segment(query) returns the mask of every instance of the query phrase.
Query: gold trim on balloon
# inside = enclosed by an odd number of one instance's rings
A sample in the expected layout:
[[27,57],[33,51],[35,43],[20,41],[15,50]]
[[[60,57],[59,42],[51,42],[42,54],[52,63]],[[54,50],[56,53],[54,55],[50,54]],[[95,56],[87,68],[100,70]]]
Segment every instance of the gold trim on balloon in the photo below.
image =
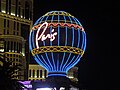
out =
[[32,55],[35,56],[33,55],[43,53],[48,52],[65,52],[70,53],[83,55],[84,53],[84,51],[82,49],[74,47],[68,46],[44,46],[40,47],[38,49],[36,48],[35,47],[32,51]]
[[51,13],[47,13],[44,15],[42,16],[48,16],[52,15],[50,16],[59,15],[68,16],[75,17],[69,13],[65,12],[58,12],[60,13],[56,12],[49,12]]

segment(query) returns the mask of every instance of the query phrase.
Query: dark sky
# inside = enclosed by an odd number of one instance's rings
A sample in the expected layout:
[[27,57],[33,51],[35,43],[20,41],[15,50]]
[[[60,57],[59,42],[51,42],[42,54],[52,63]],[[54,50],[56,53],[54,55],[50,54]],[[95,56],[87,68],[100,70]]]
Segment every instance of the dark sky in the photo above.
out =
[[116,4],[109,1],[110,2],[102,2],[101,0],[99,1],[93,2],[90,0],[88,2],[84,0],[83,1],[79,0],[34,0],[34,22],[40,17],[49,11],[58,10],[62,10],[67,12],[79,19],[82,24],[86,32],[87,36],[87,46],[86,51],[81,60],[78,64],[79,68],[79,82],[81,86],[82,87],[86,87],[87,89],[88,90],[120,90],[119,87],[118,79],[119,77],[118,72],[120,71],[119,68],[119,60],[118,58],[119,54],[118,46],[119,48],[118,42],[120,41],[116,40],[119,38],[119,28],[117,28],[118,24],[117,22],[116,22],[119,16],[119,15],[114,13],[120,11],[120,7]]

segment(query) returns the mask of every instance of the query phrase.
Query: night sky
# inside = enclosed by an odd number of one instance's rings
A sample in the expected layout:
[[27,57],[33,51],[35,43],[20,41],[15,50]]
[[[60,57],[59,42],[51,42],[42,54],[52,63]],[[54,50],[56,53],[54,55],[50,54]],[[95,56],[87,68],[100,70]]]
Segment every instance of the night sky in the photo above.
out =
[[[118,14],[115,14],[115,11],[120,11],[120,7],[117,4],[113,6],[113,5],[112,1],[110,4],[110,1],[105,3],[106,2],[97,1],[93,3],[91,0],[88,2],[84,0],[83,1],[79,0],[53,0],[34,0],[34,15],[33,13],[34,18],[34,22],[40,17],[46,13],[50,11],[56,10],[60,10],[65,11],[76,17],[79,20],[83,26],[86,32],[87,36],[87,45],[85,53],[81,59],[81,60],[77,65],[79,68],[79,82],[81,87],[84,87],[88,89],[86,90],[119,90],[120,86],[118,82],[119,75],[118,73],[120,72],[119,67],[119,62],[118,55],[119,57],[119,52],[118,48],[119,46],[118,44],[119,40],[117,40],[119,37],[119,28],[116,28],[117,25],[118,27],[118,23],[116,22],[119,16]],[[35,61],[30,61],[33,62]]]

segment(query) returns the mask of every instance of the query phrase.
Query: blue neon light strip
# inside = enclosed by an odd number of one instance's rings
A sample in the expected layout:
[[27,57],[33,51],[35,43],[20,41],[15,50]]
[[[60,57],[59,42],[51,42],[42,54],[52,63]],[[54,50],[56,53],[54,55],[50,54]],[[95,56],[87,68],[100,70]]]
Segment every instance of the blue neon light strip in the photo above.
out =
[[50,61],[48,57],[47,53],[45,53],[47,59],[49,64],[50,64],[51,70],[55,70],[53,68],[53,66]]
[[56,71],[55,61],[53,55],[53,53],[50,54],[52,54],[52,58],[54,67],[54,71]]
[[78,23],[81,27],[83,25],[79,22],[77,18],[74,19],[78,22]]
[[44,17],[40,17],[35,23],[34,25],[37,25],[41,18],[42,18]]
[[48,70],[50,69],[45,66],[44,67],[44,63],[43,65],[39,60],[38,62],[38,59],[35,55],[34,58],[39,65],[43,67],[47,70],[50,71]]
[[59,57],[58,55],[57,66],[57,71],[59,71]]
[[69,63],[65,66],[64,70],[66,71],[66,68],[74,61],[75,55],[74,55]]
[[68,57],[66,62],[62,68],[62,71],[64,71],[64,68],[70,59],[71,53],[70,53]]
[[64,19],[64,20],[66,24],[66,17],[64,16],[63,15]]
[[75,23],[78,25],[80,24],[75,20],[77,19],[73,18]]
[[63,64],[65,56],[65,52],[63,55],[62,61],[60,67],[60,71],[62,71]]
[[46,64],[49,69],[50,69],[50,65],[48,65],[48,64],[42,55],[41,55],[43,62],[44,60],[45,66]]
[[[62,71],[63,61],[64,63],[65,55],[67,53],[64,52],[62,60],[60,67],[60,71]],[[67,26],[65,26],[66,33],[65,46],[67,45]],[[66,24],[66,17],[64,15],[64,20]]]
[[84,31],[84,46],[83,50],[85,51],[86,47],[86,33]]
[[47,75],[50,76],[67,76],[64,74],[49,74],[51,75]]
[[[74,45],[74,27],[72,27],[72,48]],[[68,16],[70,20],[70,21],[72,25],[72,21],[70,17],[70,16]]]
[[74,45],[74,28],[72,26],[72,48]]
[[70,20],[70,21],[72,25],[72,21],[70,16],[68,16]]
[[[54,70],[53,67],[53,65],[51,65],[50,61],[49,60],[49,58],[48,60],[50,64],[50,65],[52,68],[52,70]],[[52,26],[50,29],[50,34],[52,30],[51,31]],[[47,17],[45,21],[47,21],[48,17]],[[48,57],[47,52],[46,55]],[[51,40],[50,43],[52,43]],[[53,61],[53,63],[54,63],[54,62]]]
[[[65,60],[65,56],[66,52],[65,54],[64,52],[63,57],[60,67],[60,70],[62,70],[61,67],[63,66],[64,58]],[[65,47],[67,44],[67,26],[65,27],[66,31],[66,36]]]
[[78,41],[77,48],[79,48],[80,42],[80,29],[78,28],[77,32],[78,30]]
[[42,64],[44,68],[46,68],[48,70],[50,69],[43,63],[42,59],[39,59],[41,58],[37,55],[36,54],[37,62],[40,62],[40,66]]
[[[33,45],[33,48],[37,48],[35,46],[34,38],[32,38],[32,44],[30,45]],[[34,37],[35,33],[35,31],[33,31],[32,37]]]
[[[54,62],[53,52],[51,52],[52,60],[53,64],[52,67],[54,68],[53,71],[56,70],[55,61]],[[52,24],[50,27],[50,34],[52,31]],[[51,22],[53,22],[53,20],[54,16],[52,16]],[[52,46],[52,41],[50,41],[50,45]]]
[[81,55],[78,55],[77,57],[72,64],[67,67],[66,71],[67,71],[74,66],[80,61]]
[[[58,24],[58,47],[60,44],[60,26]],[[58,72],[59,70],[58,71],[59,64],[58,66],[59,60],[59,55],[56,62],[57,70]],[[58,11],[58,23],[60,22],[59,19],[60,21],[60,16]]]
[[[60,26],[58,25],[58,45],[59,47],[60,39],[60,37],[59,39],[60,35]],[[60,17],[58,13],[58,22],[59,24],[59,22]]]
[[32,50],[32,42],[31,44],[32,36],[31,38],[32,31],[30,31],[29,40],[29,47],[31,52]]
[[84,39],[84,32],[82,32],[82,44],[81,48],[83,51]]

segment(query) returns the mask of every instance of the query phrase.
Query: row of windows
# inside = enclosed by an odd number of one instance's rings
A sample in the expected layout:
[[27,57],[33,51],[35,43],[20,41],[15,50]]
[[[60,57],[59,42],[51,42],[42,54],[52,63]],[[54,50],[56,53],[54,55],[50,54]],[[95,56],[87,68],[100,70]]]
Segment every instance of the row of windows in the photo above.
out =
[[8,34],[6,35],[10,34],[10,31],[12,27],[9,26],[9,24],[13,24],[13,32],[11,32],[11,34],[16,35],[20,35],[20,31],[19,26],[20,28],[20,23],[19,22],[15,22],[15,20],[13,23],[10,21],[6,19],[4,19],[4,33],[2,34]]
[[6,57],[18,58],[22,58],[22,56],[21,55],[13,54],[6,54]]
[[15,4],[12,3],[12,0],[1,1],[1,0],[0,1],[0,12],[2,12],[7,14],[16,16],[21,18],[30,19],[31,21],[32,17],[32,12],[30,10],[30,6],[28,2],[26,0],[25,4],[25,8],[23,8],[20,2],[18,1],[20,0],[15,0]]
[[[18,63],[16,62],[21,62],[21,60],[17,58],[8,58],[8,57],[5,59],[12,61],[13,59],[13,62]],[[15,65],[15,64],[14,63],[14,65]]]
[[29,70],[29,77],[36,78],[43,78],[43,75],[45,79],[47,75],[47,71],[46,70],[42,71],[44,70]]
[[21,53],[22,51],[22,44],[17,42],[9,41],[4,41],[4,52],[14,52]]

